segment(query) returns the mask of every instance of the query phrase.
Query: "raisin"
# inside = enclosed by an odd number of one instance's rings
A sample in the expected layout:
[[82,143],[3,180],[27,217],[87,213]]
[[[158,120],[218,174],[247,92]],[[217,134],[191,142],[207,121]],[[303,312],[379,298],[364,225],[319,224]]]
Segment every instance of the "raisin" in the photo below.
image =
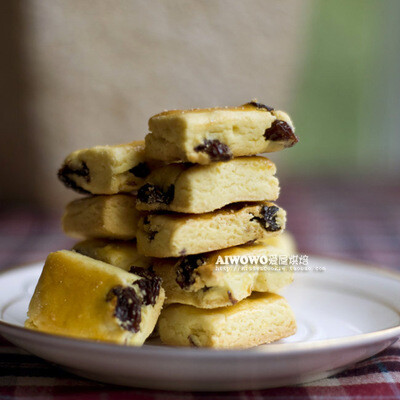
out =
[[129,170],[130,173],[139,178],[144,178],[149,175],[151,171],[147,163],[141,162],[134,167],[130,169]]
[[229,148],[226,144],[222,143],[218,140],[209,140],[205,139],[203,144],[197,146],[193,149],[197,152],[203,152],[207,154],[212,161],[226,161],[230,160],[233,156]]
[[84,177],[87,182],[90,182],[90,171],[85,162],[82,162],[82,167],[78,169],[74,169],[67,165],[63,165],[59,170],[57,175],[60,181],[67,187],[81,194],[90,194],[90,192],[84,189],[78,185],[74,180],[70,178],[70,175],[75,175],[80,177]]
[[143,220],[143,225],[145,225],[146,226],[145,231],[147,233],[149,240],[150,241],[154,240],[155,237],[158,232],[159,231],[153,230],[149,227],[146,225],[150,225],[150,220],[148,216],[146,215]]
[[249,102],[244,105],[247,106],[247,105],[255,107],[259,109],[265,109],[270,112],[275,110],[273,109],[275,108],[253,101]]
[[161,287],[161,278],[157,276],[152,268],[147,269],[139,267],[132,266],[128,272],[133,273],[143,278],[135,282],[143,293],[143,305],[153,305],[156,303]]
[[176,273],[176,281],[181,288],[185,289],[194,284],[195,280],[193,273],[197,268],[205,263],[204,257],[197,255],[192,255],[185,257],[181,260],[177,266]]
[[114,312],[114,316],[119,320],[122,328],[129,331],[137,333],[140,329],[141,317],[141,310],[142,302],[138,296],[133,288],[129,287],[116,286],[110,290],[106,297],[106,301],[111,301],[115,297],[117,299]]
[[143,305],[155,305],[161,288],[161,278],[155,277],[151,279],[143,278],[135,282],[143,293]]
[[158,235],[158,231],[154,230],[148,230],[147,234],[148,234],[149,241],[155,240],[154,239],[156,235],[157,233]]
[[165,192],[160,186],[149,184],[145,184],[140,188],[138,192],[137,197],[141,202],[149,204],[160,203],[168,205],[173,201],[175,189],[174,185],[170,185]]
[[231,291],[228,290],[227,292],[229,299],[232,304],[233,305],[237,303],[238,301],[238,300],[234,298],[231,292]]
[[291,147],[298,142],[298,139],[294,132],[292,128],[287,122],[280,120],[276,120],[272,123],[271,127],[265,130],[264,136],[266,140],[277,141],[284,141],[285,143],[284,145],[286,148]]
[[279,210],[279,208],[275,206],[263,206],[260,212],[261,216],[263,217],[253,217],[250,221],[256,220],[256,221],[260,223],[263,228],[267,231],[273,232],[281,229],[276,220],[277,214]]
[[152,267],[151,267],[147,269],[142,267],[132,266],[131,267],[129,271],[129,272],[139,276],[143,278],[151,279],[155,277],[156,275]]

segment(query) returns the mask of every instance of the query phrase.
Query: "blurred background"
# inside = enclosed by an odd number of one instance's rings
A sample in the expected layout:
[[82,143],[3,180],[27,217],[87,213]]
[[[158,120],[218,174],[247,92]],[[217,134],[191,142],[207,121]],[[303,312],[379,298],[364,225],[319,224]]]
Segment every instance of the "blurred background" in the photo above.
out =
[[[0,71],[0,199],[3,211],[1,226],[7,239],[22,228],[35,235],[39,230],[44,236],[42,244],[29,242],[33,253],[41,256],[56,235],[63,244],[58,218],[65,203],[78,195],[64,188],[56,179],[56,172],[66,155],[75,149],[101,144],[121,143],[141,138],[146,134],[148,117],[165,109],[233,105],[238,105],[255,98],[264,103],[288,111],[295,123],[300,143],[292,149],[270,156],[277,164],[282,186],[281,203],[289,210],[289,226],[297,236],[302,249],[383,261],[391,265],[397,264],[400,226],[400,74],[400,0],[247,0],[152,0],[9,0],[0,3],[1,56]],[[6,246],[18,246],[10,238]]]

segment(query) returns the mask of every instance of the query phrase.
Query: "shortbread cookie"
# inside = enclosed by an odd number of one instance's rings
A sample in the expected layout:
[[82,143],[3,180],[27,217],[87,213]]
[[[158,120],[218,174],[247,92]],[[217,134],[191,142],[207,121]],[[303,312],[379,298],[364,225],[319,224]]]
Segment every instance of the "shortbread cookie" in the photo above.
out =
[[294,145],[299,140],[294,133],[294,126],[287,114],[256,102],[251,102],[239,107],[165,111],[150,118],[149,123],[149,133],[145,138],[146,154],[149,158],[171,162],[176,161],[186,161],[194,163],[207,164],[214,161],[227,161],[233,157],[253,155],[261,153],[278,151]]
[[233,306],[214,309],[202,309],[186,305],[171,305],[164,309],[159,318],[158,329],[162,343],[169,345],[220,348],[247,348],[275,341],[293,335],[296,331],[296,324],[294,315],[286,300],[278,295],[269,293],[265,294],[254,293],[249,298],[245,299]]
[[135,242],[110,241],[102,240],[87,240],[74,245],[74,251],[111,264],[125,270],[135,272],[137,267],[150,268],[162,279],[162,285],[166,293],[166,304],[178,303],[191,305],[202,308],[215,308],[231,305],[249,296],[253,291],[264,292],[276,292],[291,283],[293,279],[293,273],[284,265],[269,264],[269,257],[282,255],[286,253],[280,249],[261,243],[257,243],[239,246],[213,252],[177,258],[171,258],[159,259],[142,256],[137,251]]
[[280,234],[285,229],[286,211],[272,203],[266,202],[246,204],[240,203],[229,206],[211,213],[194,215],[190,214],[150,214],[140,219],[138,226],[137,237],[138,251],[147,256],[158,257],[177,257],[185,255],[196,254],[221,249]]
[[165,295],[159,278],[150,276],[143,269],[141,275],[129,273],[113,266],[93,259],[74,252],[64,250],[52,253],[48,256],[40,278],[29,306],[28,318],[24,326],[49,333],[87,339],[107,341],[130,345],[142,345],[153,330],[161,310]]
[[290,234],[287,230],[280,235],[266,238],[261,240],[264,244],[280,249],[284,254],[288,255],[292,255],[296,253],[298,251],[295,239],[291,233]]
[[87,239],[74,245],[73,250],[79,253],[87,256],[110,264],[128,271],[132,269],[132,267],[147,268],[151,267],[152,259],[140,254],[137,250],[136,241],[124,241],[100,239]]
[[279,183],[277,178],[273,176],[276,171],[275,164],[265,157],[239,157],[226,162],[217,162],[206,165],[196,165],[184,163],[171,164],[157,169],[150,174],[145,183],[139,190],[137,196],[138,201],[137,208],[141,210],[165,210],[186,213],[206,213],[220,208],[228,204],[237,202],[252,201],[276,200],[279,195]]
[[[111,240],[105,239],[88,239],[74,244],[73,250],[79,253],[87,256],[110,264],[128,271],[133,267],[148,268],[154,265],[157,268],[161,268],[165,265],[171,267],[171,279],[175,279],[177,275],[176,269],[172,270],[175,265],[179,265],[178,261],[184,260],[185,257],[179,258],[157,259],[144,256],[138,252],[136,242],[134,241]],[[252,244],[244,245],[210,253],[203,254],[211,259],[212,254],[217,261],[219,255],[229,255],[234,256],[238,252],[242,253],[244,249],[247,250],[252,254],[263,248],[262,253],[267,256],[275,254],[291,255],[297,251],[293,237],[289,232],[285,231],[282,234],[262,240]],[[202,273],[202,279],[208,279],[204,273]],[[208,266],[203,269],[208,272]],[[210,265],[209,258],[206,265]],[[274,291],[270,285],[270,291]],[[198,290],[193,288],[190,284],[191,289]],[[211,285],[207,284],[203,287]]]
[[166,304],[177,303],[191,305],[202,308],[214,308],[232,305],[251,295],[253,291],[275,293],[292,282],[293,274],[286,265],[279,265],[272,257],[277,258],[285,253],[278,249],[261,243],[252,244],[239,246],[213,252],[187,256],[179,258],[153,259],[153,268],[157,276],[161,277],[166,294]]
[[80,193],[93,194],[114,194],[122,192],[130,192],[135,190],[142,184],[143,180],[150,172],[151,165],[145,160],[144,141],[137,141],[131,143],[109,146],[98,146],[91,148],[78,150],[68,155],[58,173],[59,179],[68,187]]
[[120,194],[111,196],[96,196],[88,197],[73,201],[67,205],[65,213],[62,220],[64,232],[71,237],[82,238],[107,238],[128,240],[136,237],[137,226],[140,215],[136,208],[136,196]]

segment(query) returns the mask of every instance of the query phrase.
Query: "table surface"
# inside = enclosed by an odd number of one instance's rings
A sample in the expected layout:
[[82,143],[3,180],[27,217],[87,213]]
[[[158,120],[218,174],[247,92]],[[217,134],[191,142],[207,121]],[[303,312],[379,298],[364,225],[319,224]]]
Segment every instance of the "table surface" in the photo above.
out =
[[[279,202],[288,211],[288,229],[296,236],[301,254],[313,253],[357,259],[383,266],[400,271],[400,182],[394,184],[334,181],[324,182],[302,181],[290,182],[281,182],[283,188]],[[346,371],[335,376],[305,385],[264,390],[229,393],[198,393],[153,391],[104,385],[76,377],[59,368],[21,350],[0,338],[0,399],[46,399],[55,397],[77,399],[192,399],[202,398],[223,399],[340,399],[400,399],[400,341],[375,357],[359,363]],[[49,252],[64,248],[70,248],[73,242],[62,234],[58,215],[50,215],[31,207],[4,206],[0,207],[0,267],[4,268],[44,259]]]

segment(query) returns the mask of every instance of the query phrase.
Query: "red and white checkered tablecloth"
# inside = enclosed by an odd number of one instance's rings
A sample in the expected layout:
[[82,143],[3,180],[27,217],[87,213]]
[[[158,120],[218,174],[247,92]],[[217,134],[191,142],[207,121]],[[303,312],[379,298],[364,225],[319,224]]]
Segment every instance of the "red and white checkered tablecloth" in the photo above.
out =
[[[0,399],[50,399],[55,398],[83,400],[130,399],[236,399],[329,399],[336,400],[359,399],[400,399],[400,341],[375,357],[360,363],[338,375],[305,385],[253,391],[222,393],[167,392],[126,388],[100,384],[71,375],[60,368],[26,353],[0,338]],[[400,271],[400,179],[395,184],[330,181],[315,182],[311,181],[282,182],[282,194],[279,202],[288,212],[288,228],[296,236],[302,254],[313,253],[363,260]],[[71,247],[73,241],[62,235],[58,215],[49,215],[34,208],[1,206],[0,211],[0,268],[41,260],[51,251]]]

